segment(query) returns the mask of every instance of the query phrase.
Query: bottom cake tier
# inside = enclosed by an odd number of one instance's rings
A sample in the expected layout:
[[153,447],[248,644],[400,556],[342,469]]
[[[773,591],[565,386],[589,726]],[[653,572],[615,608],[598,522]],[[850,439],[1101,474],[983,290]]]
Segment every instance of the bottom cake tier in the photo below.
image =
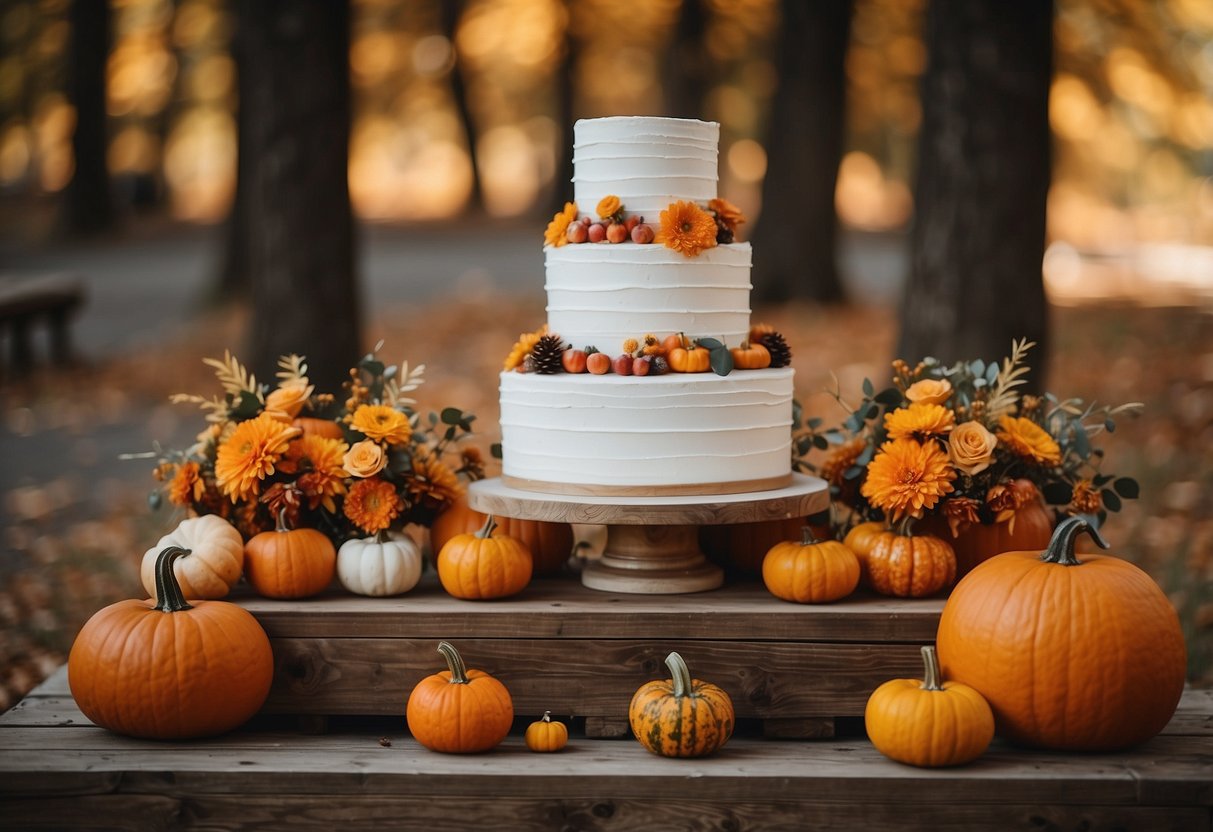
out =
[[500,400],[504,480],[514,488],[551,493],[660,495],[737,493],[782,488],[791,483],[790,462],[793,386],[793,368],[737,371],[723,377],[707,373],[637,377],[616,375],[501,373]]

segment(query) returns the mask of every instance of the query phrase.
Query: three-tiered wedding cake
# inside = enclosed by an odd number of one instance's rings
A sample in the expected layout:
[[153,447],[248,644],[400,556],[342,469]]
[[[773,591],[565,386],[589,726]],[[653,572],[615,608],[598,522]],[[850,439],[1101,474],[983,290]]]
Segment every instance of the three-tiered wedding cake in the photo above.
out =
[[[731,230],[701,249],[678,247],[678,224],[720,215],[717,187],[718,123],[641,116],[579,120],[574,127],[574,199],[556,232],[593,216],[589,211],[616,209],[611,220],[627,227],[663,220],[656,242],[575,242],[566,246],[564,234],[550,235],[545,250],[548,329],[572,349],[591,347],[617,357],[626,341],[684,333],[689,339],[706,338],[737,348],[750,336],[751,246],[731,241]],[[506,371],[501,374],[500,398],[504,481],[520,489],[566,494],[663,495],[755,492],[783,487],[791,481],[790,464],[793,370],[787,366],[773,369],[736,369],[723,376],[710,371],[637,375]]]

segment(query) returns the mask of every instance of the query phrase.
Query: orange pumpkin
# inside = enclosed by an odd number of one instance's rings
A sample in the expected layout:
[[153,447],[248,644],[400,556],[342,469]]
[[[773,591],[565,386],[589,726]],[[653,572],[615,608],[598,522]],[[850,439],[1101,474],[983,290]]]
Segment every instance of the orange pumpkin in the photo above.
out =
[[220,734],[241,725],[258,711],[268,695],[273,675],[273,658],[268,638],[254,617],[241,607],[224,601],[204,600],[187,603],[175,578],[174,562],[185,550],[170,546],[159,553],[156,564],[156,600],[123,600],[94,613],[77,636],[68,659],[69,686],[81,711],[95,724],[124,735],[160,739],[182,739]]
[[710,368],[710,351],[703,347],[693,345],[688,348],[679,347],[670,351],[667,358],[670,367],[674,372],[689,373],[707,372]]
[[[560,573],[568,562],[573,549],[574,539],[572,528],[569,524],[507,518],[496,518],[497,533],[517,539],[531,551],[533,559],[533,571],[536,576],[554,575]],[[466,496],[459,498],[438,515],[430,528],[432,552],[436,555],[454,535],[478,531],[485,522],[488,516],[470,508]]]
[[457,650],[445,640],[437,646],[446,661],[448,670],[423,678],[410,693],[406,708],[406,719],[410,732],[420,744],[433,751],[449,753],[476,753],[486,751],[498,745],[508,734],[514,718],[513,704],[509,692],[501,682],[484,671],[467,668]]
[[[763,561],[768,551],[778,543],[798,538],[807,521],[804,517],[730,524],[701,526],[699,532],[699,543],[704,552],[715,561],[744,573],[756,575],[761,573]],[[829,536],[829,526],[812,526],[814,533],[822,537]]]
[[929,516],[918,524],[917,530],[944,538],[952,545],[957,561],[957,577],[961,578],[978,565],[993,556],[1004,552],[1035,549],[1039,552],[1047,547],[1055,525],[1052,511],[1046,506],[1034,484],[1027,480],[1017,480],[1014,487],[1027,490],[1036,496],[1016,511],[1013,520],[988,524],[980,523],[970,525],[957,535],[953,535],[945,519],[937,515]]
[[562,750],[568,743],[568,729],[564,723],[551,720],[551,711],[545,711],[543,717],[539,720],[530,724],[527,728],[524,737],[527,748],[534,752],[554,752]]
[[955,579],[956,563],[951,547],[941,538],[930,535],[905,535],[891,531],[880,532],[866,557],[866,571],[871,587],[880,594],[902,597],[924,597],[950,586]]
[[810,527],[805,526],[802,531],[802,540],[777,543],[768,553],[763,563],[762,576],[767,589],[778,598],[799,603],[824,603],[842,598],[852,593],[858,584],[860,576],[859,560],[843,543],[833,540],[818,540]]
[[1177,613],[1154,581],[1138,567],[1117,557],[1101,555],[1074,556],[1076,534],[1087,531],[1103,549],[1108,547],[1085,519],[1073,516],[1059,524],[1043,556],[1037,550],[1003,553],[978,566],[956,586],[943,610],[937,640],[943,671],[951,678],[975,687],[991,703],[1000,734],[1020,743],[1061,750],[1101,751],[1131,747],[1156,735],[1172,717],[1185,684],[1186,652]]
[[334,421],[312,417],[299,417],[293,420],[292,425],[301,429],[301,436],[315,435],[321,437],[340,440],[344,438],[344,433],[340,424]]
[[771,363],[771,355],[765,346],[757,342],[743,341],[740,347],[730,349],[736,369],[761,369],[769,367]]
[[640,687],[633,696],[629,708],[629,723],[635,737],[649,751],[660,756],[673,757],[697,757],[709,754],[724,746],[731,735],[735,723],[733,703],[727,692],[715,685],[692,678],[685,662],[677,652],[671,652],[666,659],[666,664],[672,675],[671,679],[650,681]]
[[328,537],[313,528],[289,529],[285,523],[285,512],[279,512],[275,530],[258,534],[248,541],[245,548],[245,577],[256,592],[264,597],[286,599],[306,598],[316,594],[328,587],[334,577],[336,566],[336,550]]
[[861,577],[865,584],[868,584],[868,570],[867,563],[868,557],[879,536],[888,530],[884,523],[875,521],[859,523],[849,531],[844,538],[843,543],[858,557],[861,567]]
[[525,588],[532,576],[532,556],[522,543],[511,537],[493,534],[496,523],[494,516],[489,516],[479,532],[456,535],[444,545],[437,558],[437,569],[440,581],[445,590],[454,597],[471,600],[495,599],[515,594]]

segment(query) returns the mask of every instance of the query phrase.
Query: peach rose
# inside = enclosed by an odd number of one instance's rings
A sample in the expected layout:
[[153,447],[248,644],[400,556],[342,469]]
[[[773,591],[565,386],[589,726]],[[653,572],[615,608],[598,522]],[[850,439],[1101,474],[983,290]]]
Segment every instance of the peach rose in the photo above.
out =
[[935,404],[943,405],[952,394],[952,385],[945,379],[923,379],[910,386],[905,392],[905,398],[912,403]]
[[297,379],[284,384],[267,395],[265,403],[265,412],[276,420],[289,423],[297,416],[314,391],[314,387],[301,380]]
[[976,421],[968,421],[954,428],[949,436],[948,445],[949,457],[955,468],[970,476],[975,475],[989,467],[998,439],[980,423]]
[[343,466],[346,471],[353,476],[364,478],[371,477],[383,469],[387,461],[385,452],[381,446],[372,440],[363,440],[353,445],[343,457]]
[[620,198],[615,195],[607,195],[600,200],[596,207],[596,212],[601,219],[608,219],[616,215],[621,210],[622,206]]

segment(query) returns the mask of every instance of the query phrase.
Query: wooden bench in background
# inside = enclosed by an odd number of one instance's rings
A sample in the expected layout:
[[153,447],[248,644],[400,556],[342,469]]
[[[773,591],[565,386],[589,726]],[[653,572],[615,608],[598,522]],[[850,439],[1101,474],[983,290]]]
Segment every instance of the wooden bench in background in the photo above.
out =
[[10,275],[0,275],[0,334],[7,333],[8,346],[7,371],[18,376],[28,373],[34,366],[33,330],[36,324],[44,321],[49,335],[49,360],[58,366],[72,361],[72,354],[69,325],[72,315],[82,306],[86,296],[84,281],[78,277],[63,273],[29,277]]

